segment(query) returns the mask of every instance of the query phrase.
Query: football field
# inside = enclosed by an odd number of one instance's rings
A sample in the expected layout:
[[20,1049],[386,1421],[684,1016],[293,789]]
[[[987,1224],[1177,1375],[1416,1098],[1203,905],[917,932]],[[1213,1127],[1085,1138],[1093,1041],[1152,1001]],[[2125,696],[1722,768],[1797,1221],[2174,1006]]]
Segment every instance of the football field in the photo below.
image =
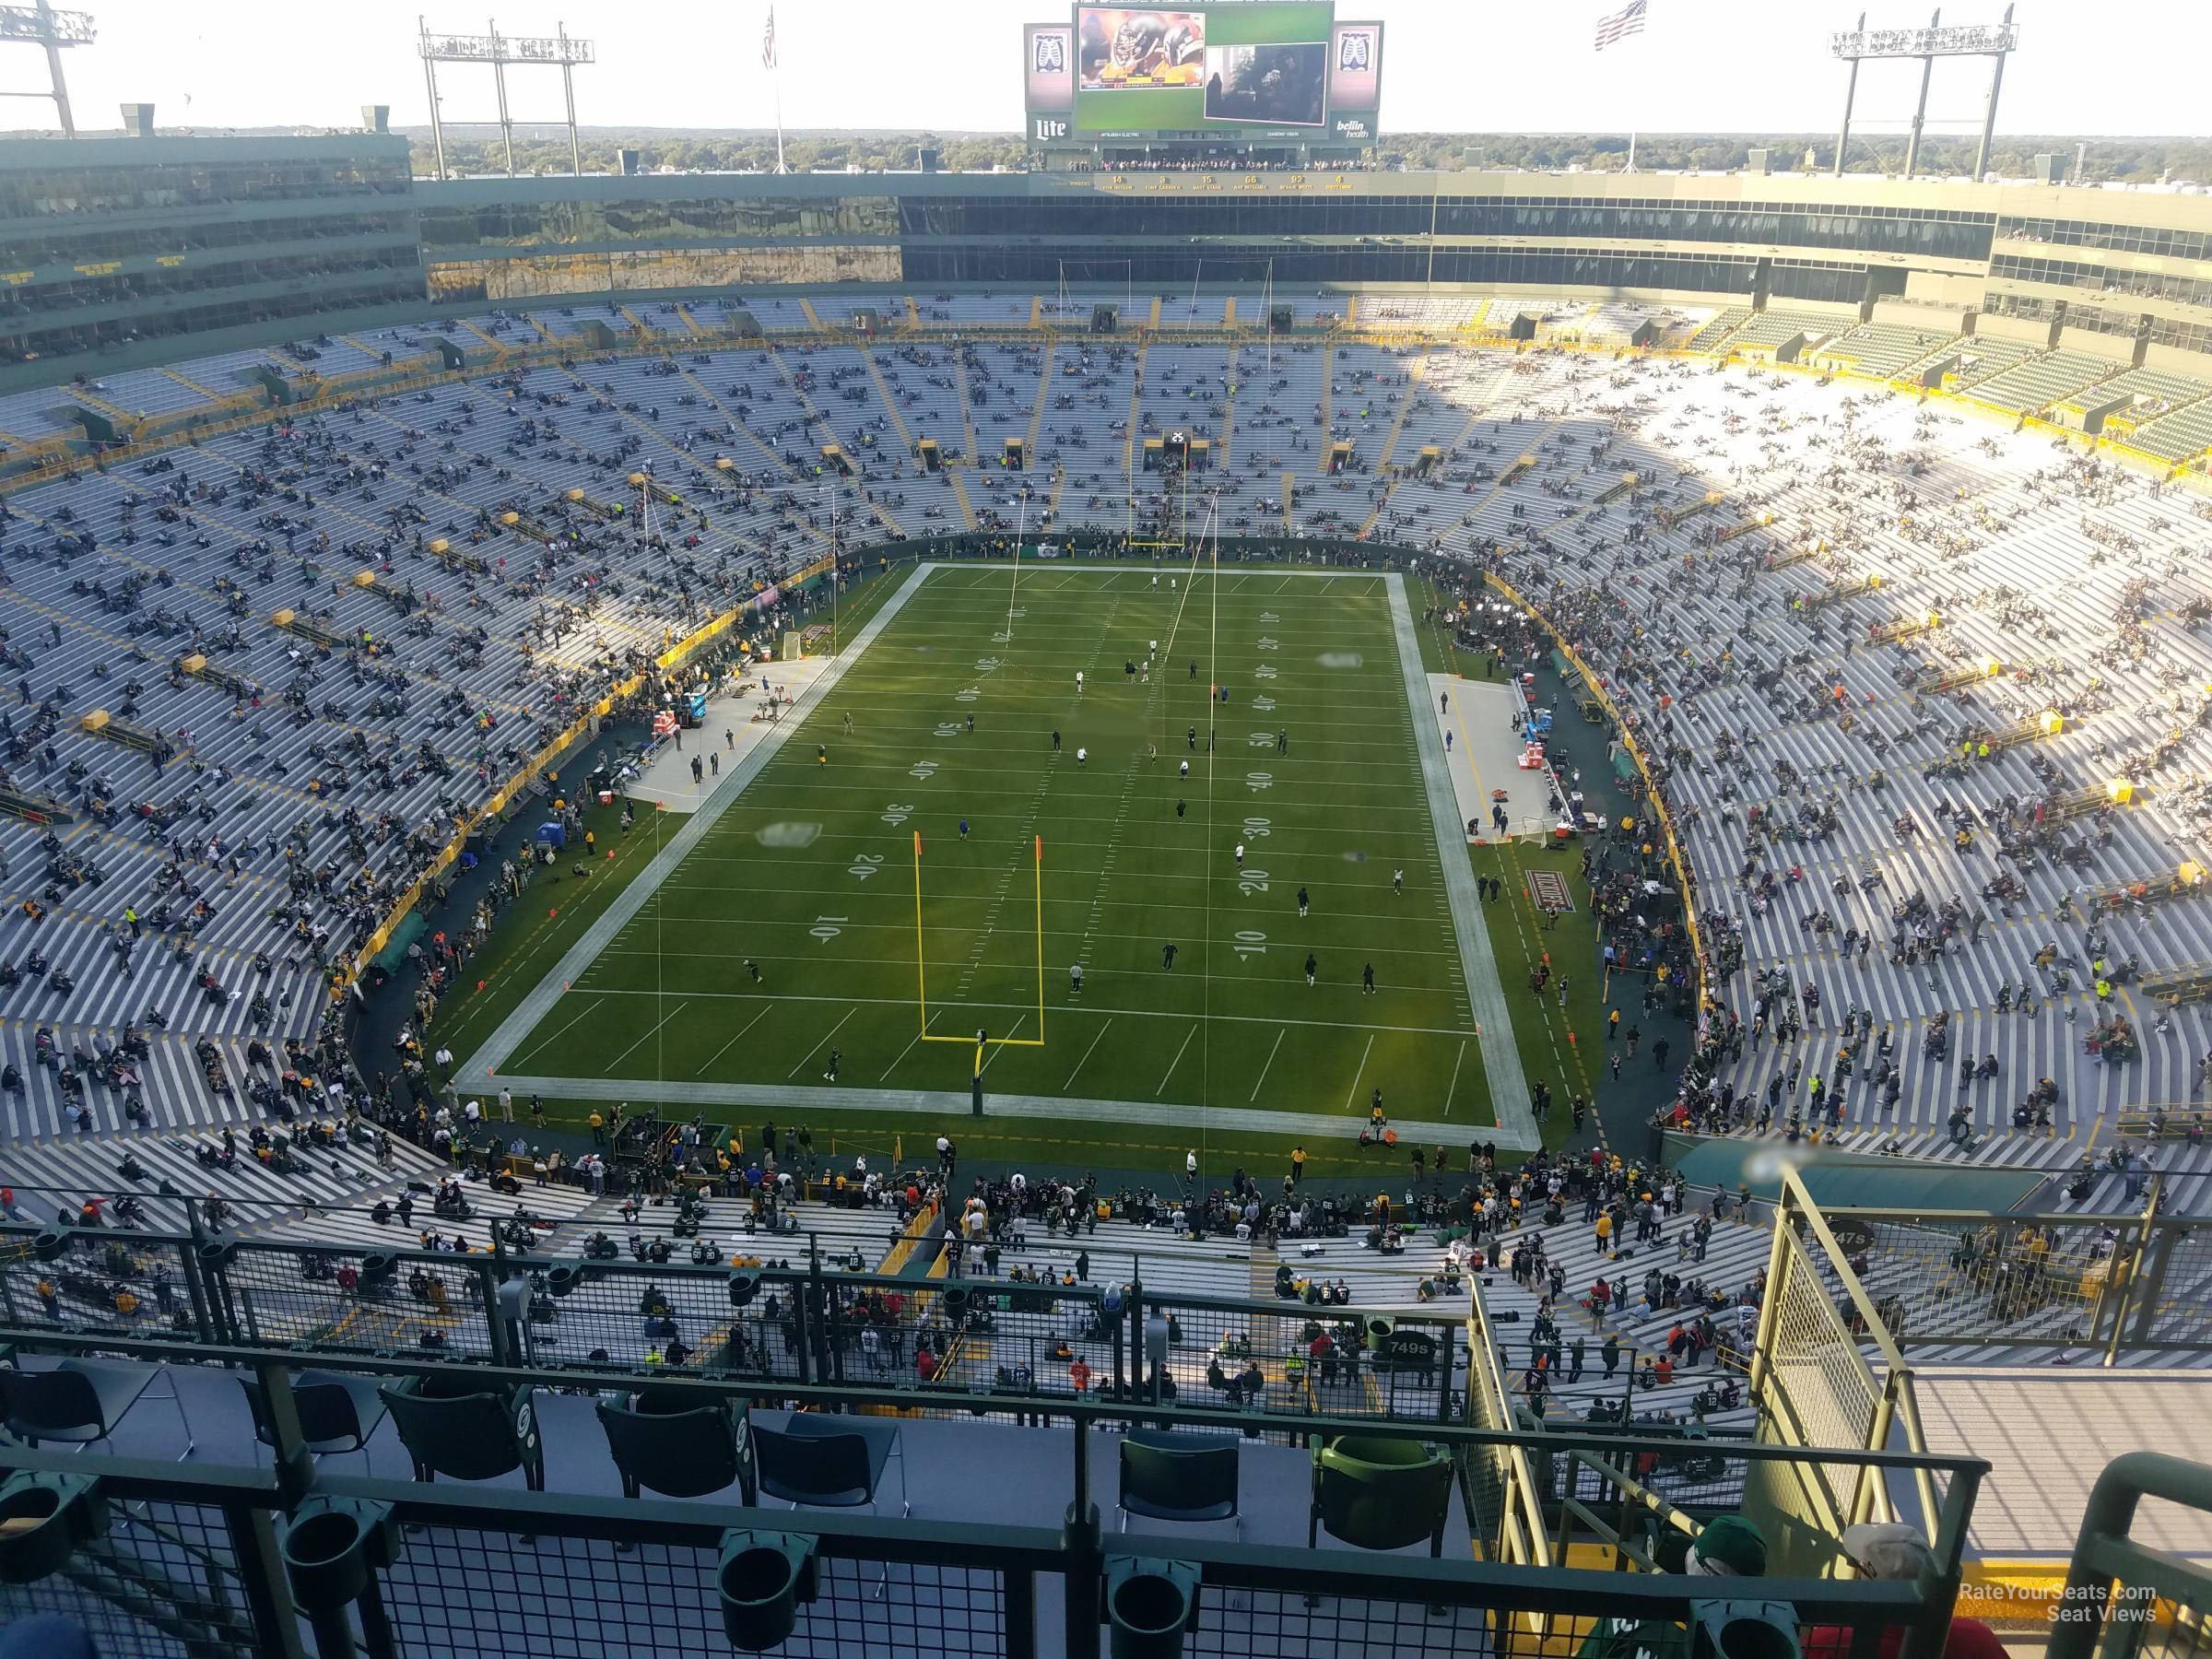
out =
[[495,1037],[483,1059],[515,1088],[677,1102],[785,1102],[829,1112],[967,1099],[979,1057],[987,1094],[1093,1103],[1101,1118],[1202,1125],[1214,1109],[1323,1115],[1353,1134],[1379,1088],[1391,1117],[1478,1131],[1498,1121],[1419,752],[1387,577],[1356,572],[1112,569],[1030,562],[926,568],[751,776],[732,768],[686,852]]

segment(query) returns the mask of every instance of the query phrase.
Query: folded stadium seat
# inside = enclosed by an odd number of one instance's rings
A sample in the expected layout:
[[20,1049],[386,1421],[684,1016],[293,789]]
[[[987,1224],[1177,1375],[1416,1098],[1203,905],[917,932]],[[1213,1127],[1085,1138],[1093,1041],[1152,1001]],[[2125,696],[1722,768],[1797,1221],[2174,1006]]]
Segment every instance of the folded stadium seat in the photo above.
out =
[[785,1428],[774,1430],[757,1421],[750,1426],[761,1492],[793,1505],[834,1508],[873,1507],[886,1465],[896,1456],[900,1460],[901,1515],[911,1514],[911,1503],[906,1495],[900,1424],[875,1418],[792,1413]]
[[1361,1549],[1396,1550],[1427,1539],[1431,1558],[1440,1557],[1453,1477],[1452,1460],[1442,1449],[1406,1440],[1346,1435],[1315,1441],[1312,1453],[1312,1485],[1309,1520],[1309,1548],[1316,1545],[1320,1531]]
[[1228,1520],[1234,1523],[1234,1536],[1242,1537],[1242,1525],[1239,1504],[1239,1441],[1203,1435],[1133,1428],[1121,1441],[1119,1460],[1120,1480],[1116,1503],[1122,1512],[1121,1530],[1126,1533],[1129,1515],[1180,1524],[1198,1524]]
[[594,1407],[620,1476],[625,1498],[635,1500],[645,1490],[679,1498],[700,1497],[729,1488],[738,1480],[742,1460],[738,1436],[743,1430],[736,1411],[724,1403],[697,1404],[697,1396],[684,1392],[647,1388],[616,1401],[601,1397]]
[[454,1479],[473,1481],[493,1479],[520,1468],[530,1491],[545,1490],[542,1434],[533,1389],[525,1385],[504,1390],[475,1391],[465,1375],[406,1378],[381,1385],[379,1392],[413,1461],[415,1480],[428,1483],[441,1474]]
[[[374,1378],[310,1370],[291,1373],[292,1395],[303,1446],[317,1456],[359,1452],[367,1470],[368,1443],[388,1413]],[[243,1376],[239,1379],[252,1412],[257,1443],[273,1448],[277,1443],[271,1424],[265,1390],[257,1377]]]
[[[112,1361],[68,1359],[49,1371],[0,1369],[0,1418],[10,1436],[34,1447],[45,1441],[85,1446],[109,1438],[161,1372],[161,1367]],[[177,1461],[189,1457],[194,1450],[192,1431],[173,1371],[167,1377],[187,1442]]]

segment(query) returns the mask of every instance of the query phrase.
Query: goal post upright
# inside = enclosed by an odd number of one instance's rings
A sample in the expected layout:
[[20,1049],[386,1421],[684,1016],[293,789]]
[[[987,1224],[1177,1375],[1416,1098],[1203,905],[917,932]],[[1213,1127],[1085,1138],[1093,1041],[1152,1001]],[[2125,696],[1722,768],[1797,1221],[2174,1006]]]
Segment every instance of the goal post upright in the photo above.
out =
[[917,950],[916,959],[918,1005],[923,1036],[926,1041],[928,1020],[925,988],[925,961],[924,943],[921,870],[922,838],[918,830],[913,832],[913,861]]
[[1045,976],[1042,928],[1041,871],[1042,867],[1042,841],[1041,832],[1035,836],[1036,946],[1037,949],[1039,1031],[1038,1043],[1042,1046],[1045,1031],[1044,994]]

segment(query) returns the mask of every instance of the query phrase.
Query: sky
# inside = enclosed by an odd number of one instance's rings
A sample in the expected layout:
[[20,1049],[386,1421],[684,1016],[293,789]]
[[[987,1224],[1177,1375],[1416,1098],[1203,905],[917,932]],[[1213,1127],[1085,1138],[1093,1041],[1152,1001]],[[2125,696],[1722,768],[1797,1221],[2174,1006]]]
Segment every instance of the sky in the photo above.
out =
[[[1855,24],[1858,6],[1787,0],[1651,0],[1648,33],[1601,54],[1593,51],[1594,18],[1623,0],[1530,5],[1515,0],[1338,0],[1339,18],[1383,20],[1383,132],[1792,132],[1832,130],[1840,113],[1846,68],[1828,56],[1829,33]],[[481,32],[487,20],[425,0],[69,0],[93,12],[99,41],[65,53],[79,130],[113,129],[122,101],[153,101],[161,126],[355,125],[361,103],[389,103],[395,124],[425,124],[429,105],[415,36],[424,5],[434,29]],[[782,112],[788,128],[1018,131],[1022,125],[1019,24],[1068,18],[1048,0],[784,0],[777,8]],[[2212,131],[2212,5],[2203,0],[2136,0],[2115,8],[2072,0],[2019,0],[2021,47],[2006,68],[2000,133],[2196,135]],[[770,127],[777,91],[760,61],[764,0],[574,0],[571,5],[491,7],[504,35],[553,34],[558,24],[596,44],[597,63],[576,73],[579,120],[587,126]],[[1929,105],[1932,133],[1979,131],[1988,64],[1965,58],[1938,64]],[[1870,63],[1861,74],[1857,124],[1871,133],[1902,131],[1917,91],[1917,64]],[[559,72],[530,68],[509,76],[510,100],[518,123],[559,121],[562,108]],[[490,71],[459,66],[441,70],[441,100],[449,121],[494,112]],[[20,45],[0,53],[0,85],[15,90],[43,81],[37,50]],[[1923,9],[1892,1],[1869,12],[1872,27],[1919,24]],[[1949,6],[1951,22],[1994,21],[2003,0]],[[44,105],[9,99],[0,124],[40,121]]]

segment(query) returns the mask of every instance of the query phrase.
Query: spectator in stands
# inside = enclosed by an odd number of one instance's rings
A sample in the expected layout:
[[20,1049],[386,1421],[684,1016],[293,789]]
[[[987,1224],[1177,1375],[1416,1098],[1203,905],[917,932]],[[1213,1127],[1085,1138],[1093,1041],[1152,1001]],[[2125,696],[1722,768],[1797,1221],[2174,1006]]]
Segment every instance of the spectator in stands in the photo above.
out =
[[[1743,1516],[1722,1515],[1709,1521],[1693,1539],[1670,1530],[1663,1534],[1658,1564],[1663,1571],[1677,1571],[1696,1577],[1743,1578],[1764,1576],[1768,1549],[1757,1524]],[[1683,1659],[1689,1647],[1688,1631],[1673,1621],[1600,1619],[1578,1651],[1582,1659]]]
[[[1936,1563],[1917,1530],[1908,1523],[1859,1523],[1846,1527],[1841,1537],[1843,1556],[1863,1578],[1932,1584],[1936,1581]],[[2006,1650],[1991,1628],[1977,1618],[1953,1617],[1943,1647],[1943,1659],[2003,1659]],[[1818,1626],[1806,1632],[1800,1650],[1805,1659],[1844,1659],[1853,1648],[1852,1631],[1838,1626]],[[1902,1626],[1887,1626],[1882,1633],[1877,1659],[1895,1659],[1904,1636]]]

